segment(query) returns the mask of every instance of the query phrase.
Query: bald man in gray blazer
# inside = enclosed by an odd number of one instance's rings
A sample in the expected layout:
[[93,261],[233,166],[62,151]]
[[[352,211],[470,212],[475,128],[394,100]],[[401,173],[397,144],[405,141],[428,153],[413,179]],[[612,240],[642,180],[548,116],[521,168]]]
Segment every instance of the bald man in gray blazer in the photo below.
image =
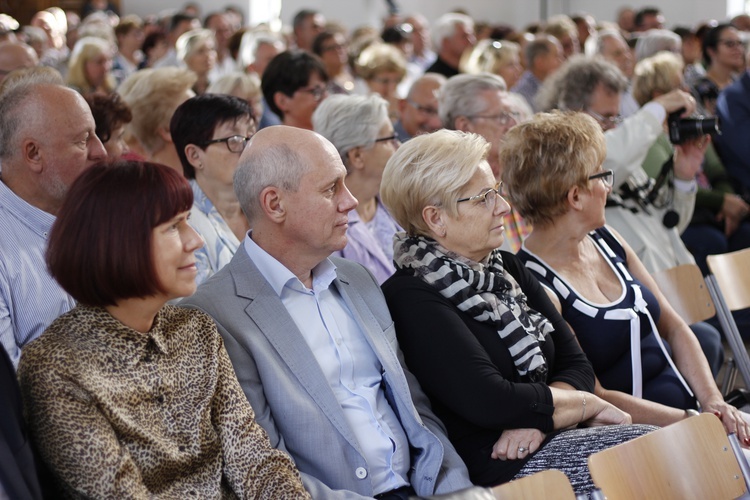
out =
[[199,308],[215,318],[238,377],[260,423],[268,433],[272,444],[292,455],[312,498],[407,498],[411,493],[423,496],[453,492],[471,486],[465,466],[446,437],[444,426],[433,413],[415,378],[406,370],[396,339],[394,325],[377,282],[360,264],[328,256],[346,245],[347,213],[358,205],[343,183],[347,172],[336,150],[327,140],[310,131],[281,126],[261,129],[244,151],[234,181],[239,200],[252,228],[229,264],[200,286],[182,305]]

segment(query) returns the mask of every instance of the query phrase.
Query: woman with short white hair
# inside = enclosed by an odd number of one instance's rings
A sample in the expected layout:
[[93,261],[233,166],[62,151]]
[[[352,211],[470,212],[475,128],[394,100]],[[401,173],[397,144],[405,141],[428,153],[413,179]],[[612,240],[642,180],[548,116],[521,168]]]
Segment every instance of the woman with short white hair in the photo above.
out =
[[399,143],[388,115],[388,103],[378,95],[373,94],[368,96],[344,95],[334,95],[327,98],[316,110],[312,118],[314,130],[330,141],[337,149],[347,170],[346,185],[359,202],[357,208],[349,213],[348,244],[338,255],[356,261],[368,268],[381,283],[393,273],[393,235],[401,229],[378,198],[382,173],[386,163],[398,147]]
[[180,36],[177,41],[175,46],[178,59],[183,62],[185,66],[197,75],[197,80],[192,90],[199,95],[205,92],[210,84],[209,79],[209,72],[216,66],[217,54],[215,37],[213,31],[206,29],[196,29],[187,32]]

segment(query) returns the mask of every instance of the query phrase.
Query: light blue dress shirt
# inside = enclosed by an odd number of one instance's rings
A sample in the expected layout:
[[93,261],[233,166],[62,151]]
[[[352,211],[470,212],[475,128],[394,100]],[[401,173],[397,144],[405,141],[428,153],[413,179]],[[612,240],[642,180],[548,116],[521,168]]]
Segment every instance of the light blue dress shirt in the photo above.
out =
[[337,399],[367,461],[374,490],[381,493],[408,485],[410,458],[408,439],[396,415],[386,399],[382,386],[382,365],[367,341],[364,333],[335,286],[331,286],[336,276],[336,266],[327,258],[314,268],[312,289],[308,289],[291,271],[257,245],[248,234],[243,245],[250,258],[278,295],[305,339]]
[[0,342],[7,351],[12,362],[17,367],[22,347],[39,336],[55,319],[75,306],[75,300],[63,290],[48,272],[45,259],[45,254],[49,232],[55,220],[54,216],[31,205],[13,193],[4,183],[0,180]]

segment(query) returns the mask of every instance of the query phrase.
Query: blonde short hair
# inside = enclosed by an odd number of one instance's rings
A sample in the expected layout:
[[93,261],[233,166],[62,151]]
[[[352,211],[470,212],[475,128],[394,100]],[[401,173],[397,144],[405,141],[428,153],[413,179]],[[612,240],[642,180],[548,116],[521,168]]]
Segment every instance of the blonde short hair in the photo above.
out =
[[503,170],[502,178],[513,207],[533,225],[543,225],[553,223],[555,218],[567,212],[566,195],[572,186],[588,187],[588,177],[606,158],[606,145],[603,133],[597,122],[587,114],[568,111],[535,114],[531,120],[513,127],[506,135],[499,155]]
[[442,129],[430,134],[421,135],[411,139],[401,146],[386,164],[381,181],[380,198],[396,221],[406,230],[407,234],[428,236],[430,231],[422,216],[423,209],[428,205],[440,206],[451,216],[457,215],[457,202],[463,189],[470,181],[482,162],[486,160],[490,145],[485,139],[476,134]]
[[179,60],[184,62],[198,50],[204,44],[209,40],[215,40],[213,31],[206,29],[201,28],[197,29],[191,30],[181,35],[177,40],[175,44],[175,49]]
[[158,132],[160,128],[169,130],[171,117],[178,106],[183,102],[186,92],[191,89],[197,78],[195,74],[189,70],[175,67],[165,67],[140,70],[132,74],[123,82],[118,90],[122,98],[128,105],[132,111],[133,119],[127,128],[134,137],[139,141],[146,151],[152,154],[161,150],[165,145]]
[[[72,50],[68,66],[67,84],[78,89],[83,93],[88,93],[92,86],[88,81],[85,74],[85,66],[87,62],[102,55],[113,56],[113,46],[106,40],[96,37],[89,36],[79,39]],[[106,91],[113,91],[116,85],[114,78],[110,73],[105,80],[104,84]]]
[[373,79],[379,74],[386,72],[396,72],[402,80],[406,74],[406,60],[400,50],[390,44],[376,43],[369,46],[362,51],[357,59],[355,66],[357,74],[366,81]]
[[505,40],[500,41],[486,39],[481,41],[470,51],[465,51],[459,64],[459,68],[462,73],[477,74],[485,72],[498,75],[501,69],[509,63],[514,55],[520,57],[520,47],[517,43]]
[[226,74],[220,77],[209,85],[206,92],[209,93],[234,95],[239,94],[245,96],[262,97],[260,77],[253,73],[246,73],[238,71],[234,71]]
[[680,56],[671,52],[661,52],[640,61],[635,65],[632,94],[636,101],[642,106],[653,99],[655,92],[667,93],[677,88],[680,84],[684,65]]

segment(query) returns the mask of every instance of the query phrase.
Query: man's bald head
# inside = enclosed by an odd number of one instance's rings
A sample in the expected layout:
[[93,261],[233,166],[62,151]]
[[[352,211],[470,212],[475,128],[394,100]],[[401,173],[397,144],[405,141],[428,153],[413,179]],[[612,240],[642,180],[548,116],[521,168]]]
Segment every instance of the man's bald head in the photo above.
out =
[[0,43],[0,82],[12,71],[23,68],[28,68],[37,66],[39,62],[36,53],[32,47],[24,43],[8,41]]
[[0,96],[0,157],[2,161],[2,181],[17,195],[31,204],[52,214],[56,213],[68,188],[81,172],[95,163],[106,159],[106,152],[102,144],[95,134],[95,123],[89,107],[80,94],[66,87],[45,82],[41,83],[33,80],[19,83]]
[[273,126],[264,128],[254,135],[240,158],[239,165],[234,177],[234,189],[243,210],[250,221],[259,215],[259,197],[262,190],[270,185],[291,191],[296,191],[304,174],[324,156],[333,155],[340,158],[334,146],[322,136],[309,130],[286,126]]

